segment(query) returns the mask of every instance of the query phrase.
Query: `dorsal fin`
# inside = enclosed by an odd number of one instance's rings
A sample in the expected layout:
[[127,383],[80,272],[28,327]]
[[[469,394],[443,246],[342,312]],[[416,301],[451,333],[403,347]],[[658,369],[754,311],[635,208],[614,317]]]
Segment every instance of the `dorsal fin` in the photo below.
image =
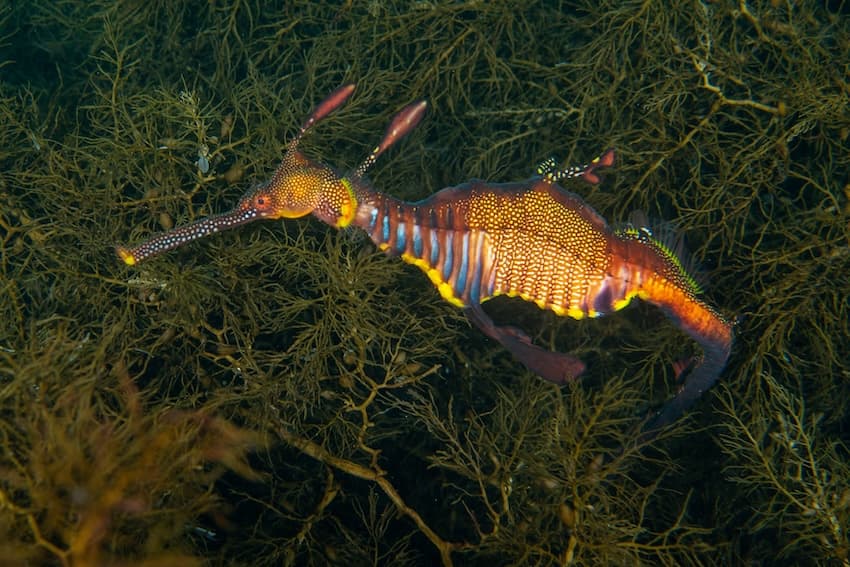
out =
[[684,235],[670,222],[650,220],[645,211],[637,210],[630,213],[628,222],[616,229],[617,234],[629,238],[640,240],[651,246],[670,261],[679,271],[689,290],[695,295],[701,294],[704,280],[700,271],[686,247]]

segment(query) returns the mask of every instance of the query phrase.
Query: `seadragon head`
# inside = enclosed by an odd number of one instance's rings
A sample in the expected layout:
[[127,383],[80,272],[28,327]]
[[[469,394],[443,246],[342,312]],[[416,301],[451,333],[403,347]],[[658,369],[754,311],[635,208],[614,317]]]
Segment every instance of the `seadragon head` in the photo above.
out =
[[271,180],[247,191],[232,210],[199,220],[153,237],[134,247],[116,246],[117,255],[128,265],[134,265],[146,259],[173,249],[211,234],[263,219],[297,218],[312,214],[330,225],[341,228],[350,224],[355,217],[358,203],[356,187],[364,187],[363,175],[382,153],[414,128],[421,120],[427,106],[426,101],[418,101],[407,106],[394,117],[381,141],[349,177],[341,175],[331,167],[309,159],[297,150],[298,142],[309,129],[344,103],[353,93],[355,85],[347,84],[337,89],[319,104],[301,126],[299,133],[288,145],[283,159]]
[[337,89],[321,102],[303,123],[299,132],[289,144],[283,160],[271,181],[254,187],[245,193],[233,210],[208,217],[155,236],[134,247],[116,246],[116,252],[126,265],[132,265],[211,234],[243,225],[260,219],[297,218],[311,213],[322,214],[332,214],[337,210],[341,216],[354,216],[348,210],[351,206],[349,195],[353,200],[353,193],[347,183],[329,167],[310,161],[297,150],[298,143],[309,129],[344,103],[354,91],[355,84],[347,84]]
[[313,214],[329,224],[339,227],[347,226],[353,218],[357,202],[353,186],[354,182],[336,172],[333,168],[309,159],[299,152],[291,150],[286,155],[270,181],[254,188],[246,193],[240,200],[233,212],[252,211],[257,217],[262,219],[297,218]]

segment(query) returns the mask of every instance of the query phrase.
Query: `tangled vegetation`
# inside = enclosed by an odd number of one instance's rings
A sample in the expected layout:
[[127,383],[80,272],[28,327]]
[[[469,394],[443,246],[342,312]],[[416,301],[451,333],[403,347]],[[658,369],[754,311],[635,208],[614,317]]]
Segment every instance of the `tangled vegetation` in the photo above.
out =
[[[0,6],[0,536],[0,555],[12,563],[58,565],[153,564],[267,565],[574,564],[850,564],[850,411],[850,303],[850,24],[844,3],[724,2],[597,1],[593,2],[331,2],[58,0]],[[563,320],[518,301],[494,301],[488,311],[531,332],[536,343],[579,354],[590,368],[581,382],[560,389],[532,375],[445,304],[419,271],[380,253],[361,235],[308,220],[255,223],[128,269],[115,258],[112,247],[232,206],[248,186],[272,174],[283,146],[315,103],[346,80],[359,83],[353,100],[304,139],[304,152],[342,169],[356,165],[378,140],[390,115],[412,100],[427,97],[432,107],[422,125],[373,169],[374,185],[396,196],[414,200],[473,177],[504,181],[526,178],[549,155],[580,164],[615,145],[621,159],[600,186],[570,185],[611,222],[624,221],[634,209],[674,223],[687,237],[711,301],[737,320],[735,351],[721,382],[692,412],[647,448],[630,443],[648,409],[671,397],[674,362],[694,349],[660,313],[643,305],[594,321]]]

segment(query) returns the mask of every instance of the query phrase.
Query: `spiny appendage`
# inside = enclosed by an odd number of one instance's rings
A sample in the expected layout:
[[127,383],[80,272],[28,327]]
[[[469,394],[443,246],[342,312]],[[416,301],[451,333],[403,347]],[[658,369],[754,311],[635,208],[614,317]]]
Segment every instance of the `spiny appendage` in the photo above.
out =
[[419,100],[406,106],[394,116],[387,128],[381,141],[355,170],[354,175],[355,179],[360,179],[375,162],[380,155],[414,129],[422,119],[427,108],[427,101],[423,100]]
[[230,212],[205,218],[192,223],[155,236],[133,247],[116,246],[116,252],[125,264],[132,266],[152,257],[179,247],[190,242],[220,231],[225,230],[251,222],[257,218],[257,212],[251,208],[238,207]]
[[337,88],[317,105],[308,117],[302,124],[298,135],[289,143],[288,148],[290,151],[295,149],[305,133],[312,127],[344,104],[353,93],[356,87],[355,83],[348,83]]
[[278,202],[278,216],[293,218],[311,212],[319,219],[334,227],[343,228],[354,222],[361,209],[360,202],[371,202],[377,193],[363,177],[380,155],[415,128],[421,120],[427,108],[426,101],[418,101],[408,105],[395,115],[380,142],[348,177],[339,175],[332,168],[306,159],[298,151],[290,150],[270,184],[274,200]]
[[305,122],[298,137],[291,143],[283,160],[261,198],[263,203],[254,202],[254,207],[265,209],[264,218],[297,218],[311,213],[320,220],[337,228],[347,227],[355,219],[361,200],[368,200],[374,192],[369,184],[363,177],[380,155],[408,133],[421,121],[427,106],[426,101],[418,101],[407,106],[394,117],[380,142],[349,177],[338,174],[333,168],[307,158],[296,149],[297,141],[304,132],[342,103],[353,91],[353,85],[348,85],[339,89],[325,100]]
[[578,166],[572,165],[562,169],[558,169],[556,160],[553,158],[549,158],[540,164],[537,169],[537,174],[542,176],[547,183],[553,184],[566,179],[571,179],[580,177],[589,183],[594,184],[598,184],[601,180],[595,172],[596,169],[610,167],[614,165],[616,157],[615,149],[608,149],[601,155],[593,160],[588,164]]

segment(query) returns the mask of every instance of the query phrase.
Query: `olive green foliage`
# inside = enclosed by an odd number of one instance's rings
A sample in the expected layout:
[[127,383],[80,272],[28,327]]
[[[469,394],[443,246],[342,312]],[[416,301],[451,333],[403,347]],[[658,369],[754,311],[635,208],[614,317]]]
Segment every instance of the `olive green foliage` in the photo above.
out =
[[[850,456],[848,452],[850,237],[850,20],[843,2],[591,2],[463,2],[67,1],[6,3],[0,13],[0,556],[11,562],[54,565],[155,564],[287,565],[364,564],[848,564]],[[686,235],[710,302],[737,319],[735,351],[719,386],[648,448],[633,443],[643,417],[675,391],[672,361],[698,352],[662,314],[642,304],[601,320],[574,322],[517,301],[495,301],[488,309],[497,319],[526,328],[538,344],[580,355],[590,366],[581,381],[562,388],[542,382],[465,322],[460,312],[443,301],[419,270],[382,255],[356,230],[336,231],[311,219],[249,224],[128,269],[111,248],[233,206],[245,189],[271,176],[286,141],[317,102],[346,80],[359,83],[354,97],[301,142],[306,154],[344,170],[355,167],[376,143],[391,114],[418,97],[432,104],[425,122],[372,168],[374,186],[398,197],[415,200],[475,176],[501,182],[526,178],[548,156],[582,164],[614,145],[619,161],[599,186],[569,185],[613,223],[637,209],[673,223]]]

